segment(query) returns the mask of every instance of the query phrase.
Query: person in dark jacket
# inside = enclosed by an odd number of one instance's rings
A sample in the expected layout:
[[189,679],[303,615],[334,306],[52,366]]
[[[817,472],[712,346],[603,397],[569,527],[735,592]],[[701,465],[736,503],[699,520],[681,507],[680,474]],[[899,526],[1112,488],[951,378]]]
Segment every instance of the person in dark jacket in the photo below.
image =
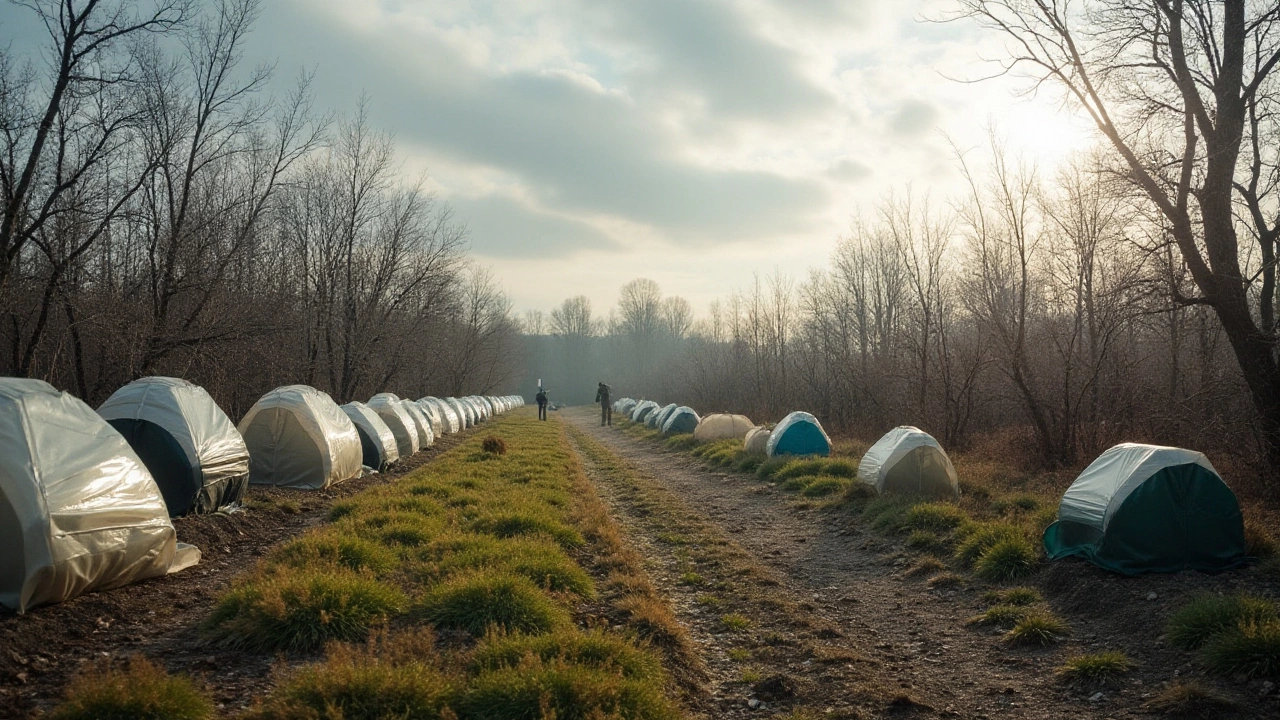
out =
[[539,419],[545,421],[547,418],[547,414],[548,396],[544,388],[540,388],[540,389],[536,396],[536,400],[538,407]]
[[601,404],[601,426],[612,425],[611,420],[612,410],[610,401],[611,387],[602,382],[598,383],[598,389],[595,401]]

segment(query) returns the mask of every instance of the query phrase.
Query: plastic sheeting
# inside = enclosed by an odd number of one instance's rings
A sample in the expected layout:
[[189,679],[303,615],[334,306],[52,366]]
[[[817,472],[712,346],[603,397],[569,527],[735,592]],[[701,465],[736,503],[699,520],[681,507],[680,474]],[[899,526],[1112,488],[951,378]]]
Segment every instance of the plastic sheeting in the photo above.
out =
[[830,454],[830,440],[816,418],[811,413],[796,411],[789,414],[772,430],[767,447],[767,455],[771,457],[782,455],[806,456],[813,455],[826,456]]
[[421,441],[416,422],[401,403],[400,398],[393,393],[381,393],[374,396],[369,400],[368,405],[389,427],[396,439],[400,458],[407,458],[417,453],[421,447]]
[[663,435],[685,434],[694,432],[700,424],[700,418],[694,410],[686,406],[680,406],[668,415],[662,426]]
[[340,407],[355,426],[360,437],[362,452],[362,464],[380,472],[399,460],[398,442],[390,428],[374,410],[364,403],[353,401]]
[[360,475],[363,455],[359,435],[353,423],[328,394],[306,385],[292,385],[275,389],[264,396],[249,410],[238,426],[251,454],[250,483],[304,489],[322,489]]
[[442,421],[442,428],[441,432],[445,434],[453,434],[462,431],[462,421],[453,407],[449,404],[438,398],[432,397],[428,397],[423,399],[431,404],[437,411],[441,417]]
[[413,420],[418,435],[419,445],[419,449],[424,449],[434,444],[434,433],[429,420],[424,412],[414,402],[407,400],[400,400],[401,404],[407,413]]
[[64,601],[89,591],[116,587],[193,566],[200,558],[198,549],[176,543],[176,534],[158,486],[124,438],[85,403],[38,380],[0,378],[0,603],[19,612],[43,604]]
[[457,398],[445,398],[445,401],[451,405],[460,417],[464,429],[475,426],[476,420],[474,414],[474,410]]
[[956,472],[949,458],[937,440],[927,433],[913,426],[900,426],[885,434],[866,452],[859,463],[858,476],[860,480],[874,487],[880,492],[894,492],[930,496],[959,496],[959,491]]
[[659,407],[656,402],[646,400],[640,402],[635,406],[630,415],[630,419],[634,422],[643,422],[650,413],[657,411]]
[[98,413],[123,435],[146,465],[161,491],[171,516],[209,512],[240,500],[248,483],[250,457],[245,442],[231,421],[203,388],[181,379],[162,377],[149,377],[133,381],[118,390],[99,408]]
[[445,434],[446,430],[444,420],[439,409],[434,403],[428,402],[425,397],[416,401],[416,404],[427,417],[430,422],[434,434],[437,438]]
[[645,418],[645,423],[648,427],[660,430],[664,426],[666,419],[679,407],[674,402],[659,409]]
[[755,426],[747,416],[733,414],[717,413],[703,417],[694,431],[694,438],[701,442],[710,442],[728,439],[744,439],[746,435]]

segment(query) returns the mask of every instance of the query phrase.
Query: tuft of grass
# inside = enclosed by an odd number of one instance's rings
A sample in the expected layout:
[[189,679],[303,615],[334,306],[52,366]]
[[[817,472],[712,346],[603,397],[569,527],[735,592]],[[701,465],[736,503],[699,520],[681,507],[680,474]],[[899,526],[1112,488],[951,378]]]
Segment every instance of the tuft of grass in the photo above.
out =
[[1256,623],[1277,620],[1277,610],[1274,604],[1263,598],[1245,594],[1222,595],[1214,594],[1201,594],[1194,597],[1170,617],[1166,629],[1169,641],[1176,646],[1188,650],[1200,648],[1214,635],[1237,628],[1243,623]]
[[1058,642],[1071,632],[1069,628],[1060,618],[1046,611],[1034,611],[1029,613],[1016,623],[1012,629],[1005,635],[1005,641],[1012,645],[1027,646],[1047,646]]
[[752,659],[753,656],[750,650],[743,648],[733,648],[728,651],[728,657],[736,662],[746,662]]
[[682,574],[679,579],[678,584],[692,586],[699,586],[705,583],[705,580],[702,576],[695,572],[690,571]]
[[916,530],[909,535],[906,542],[907,546],[915,550],[928,553],[945,554],[948,549],[947,539],[941,537],[934,532],[926,530]]
[[1215,720],[1238,709],[1237,704],[1230,699],[1198,683],[1189,682],[1172,684],[1155,697],[1143,704],[1143,709],[1169,717],[1203,720]]
[[735,613],[732,613],[721,616],[721,623],[729,630],[733,632],[738,632],[746,629],[751,626],[750,620],[741,614]]
[[1004,590],[991,590],[984,594],[983,602],[994,605],[1002,604],[1022,607],[1036,604],[1044,600],[1037,589],[1026,587],[1017,587]]
[[548,632],[569,625],[569,612],[552,600],[528,579],[502,572],[489,570],[459,576],[449,579],[433,590],[422,602],[422,612],[440,630],[462,630],[478,638],[495,630],[507,632]]
[[775,473],[773,479],[781,481],[806,476],[816,476],[822,474],[827,461],[820,459],[796,459],[788,461]]
[[568,662],[617,673],[628,679],[664,681],[665,676],[661,664],[653,654],[646,652],[625,638],[600,630],[581,632],[574,630],[563,630],[545,635],[496,635],[486,638],[471,657],[469,667],[472,674],[505,668],[519,669],[531,656],[544,663],[557,661]]
[[494,436],[490,436],[485,438],[482,442],[481,448],[483,452],[495,455],[505,455],[507,451],[507,446],[503,438]]
[[370,630],[403,610],[406,600],[402,592],[394,586],[349,571],[327,570],[299,570],[286,573],[273,573],[255,577],[240,584],[224,595],[205,625],[206,632],[228,645],[254,651],[314,651],[335,640],[348,641],[364,639]]
[[913,505],[910,500],[897,496],[878,496],[867,502],[862,511],[862,515],[870,524],[874,531],[884,534],[893,534],[899,532],[905,527],[907,510]]
[[914,530],[949,531],[959,526],[968,519],[967,514],[956,505],[938,502],[932,502],[915,505],[905,512],[904,523],[907,528]]
[[807,485],[800,493],[805,497],[814,498],[830,496],[843,492],[849,483],[845,480],[833,477],[826,477],[824,478],[819,478]]
[[877,492],[874,486],[858,480],[855,480],[846,485],[845,491],[843,499],[846,501],[852,501],[872,498],[877,496]]
[[965,624],[972,626],[993,626],[1005,628],[1012,628],[1029,616],[1032,612],[1029,608],[1010,605],[995,605],[981,614],[968,619]]
[[695,597],[695,603],[700,606],[712,608],[718,608],[723,605],[723,601],[719,598],[713,595],[707,594],[703,594]]
[[1023,537],[1002,539],[986,550],[978,559],[974,567],[975,574],[981,578],[993,582],[1006,582],[1024,577],[1035,571],[1039,558],[1037,553],[1030,541]]
[[765,481],[773,481],[777,479],[776,475],[793,460],[787,457],[775,457],[761,460],[755,472],[758,478]]
[[965,585],[965,578],[957,573],[951,572],[946,572],[934,576],[929,579],[927,583],[928,587],[935,589],[959,587]]
[[904,572],[904,577],[915,577],[932,574],[946,570],[947,566],[935,557],[925,557]]
[[581,534],[577,530],[551,518],[528,513],[514,512],[501,512],[477,519],[473,525],[473,531],[487,533],[503,538],[542,534],[548,535],[565,547],[574,548],[582,546],[585,542]]
[[1133,669],[1133,663],[1126,654],[1120,651],[1106,651],[1070,657],[1057,671],[1059,677],[1069,682],[1096,684],[1112,682]]
[[680,715],[664,694],[658,681],[629,679],[613,671],[556,660],[548,662],[530,656],[516,668],[505,667],[483,672],[473,679],[456,705],[461,717],[491,720],[525,720],[533,718],[625,718],[637,720],[674,720]]
[[1003,540],[1020,538],[1024,536],[1021,530],[1015,526],[999,523],[974,523],[965,525],[957,529],[957,535],[961,538],[956,550],[956,558],[964,567],[972,567],[983,554],[992,547]]
[[1203,657],[1206,665],[1213,671],[1220,674],[1250,677],[1280,677],[1280,620],[1266,620],[1242,620],[1235,628],[1212,635],[1203,648]]
[[335,533],[313,533],[292,540],[270,554],[269,563],[300,569],[326,566],[343,568],[354,571],[368,571],[378,574],[388,572],[396,566],[397,560],[395,553],[380,544],[358,537]]
[[825,463],[822,473],[824,475],[849,479],[853,479],[857,477],[858,463],[847,459],[839,458],[835,459],[828,459]]
[[756,473],[765,460],[757,455],[744,454],[733,462],[733,468],[736,472],[743,473]]
[[817,476],[807,475],[789,478],[779,485],[780,489],[787,492],[799,492],[804,490],[811,483],[817,481]]
[[139,656],[135,656],[122,666],[108,661],[95,663],[75,677],[64,691],[62,701],[45,716],[51,720],[205,720],[214,716],[214,704],[189,678],[169,675],[164,669]]
[[1244,520],[1244,536],[1246,547],[1246,552],[1249,556],[1257,558],[1266,558],[1276,555],[1279,545],[1273,535],[1266,526],[1251,518]]
[[666,448],[677,451],[688,450],[698,447],[700,443],[689,433],[682,433],[667,438],[663,444]]
[[427,576],[433,580],[464,572],[485,569],[504,570],[529,579],[545,590],[556,592],[569,592],[588,599],[595,597],[594,584],[589,575],[557,545],[549,540],[532,537],[500,539],[480,534],[461,533],[439,537],[423,550],[422,556],[427,562]]

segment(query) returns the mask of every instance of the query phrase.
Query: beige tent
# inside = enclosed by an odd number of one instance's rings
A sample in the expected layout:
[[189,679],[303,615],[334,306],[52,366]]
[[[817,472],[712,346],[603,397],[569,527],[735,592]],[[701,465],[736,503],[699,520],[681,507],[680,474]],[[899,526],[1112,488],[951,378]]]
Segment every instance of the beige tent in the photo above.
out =
[[112,588],[189,567],[199,561],[199,550],[178,543],[161,490],[123,436],[83,402],[39,380],[0,378],[0,603],[19,612],[41,604],[61,602],[93,590]]
[[369,400],[368,405],[389,426],[396,440],[400,459],[407,458],[418,452],[421,446],[416,422],[412,417],[396,395],[391,393],[381,393],[374,396]]
[[358,431],[350,419],[328,394],[306,385],[293,385],[275,389],[260,399],[240,421],[239,430],[244,437],[251,456],[250,483],[305,489],[322,489],[360,475],[362,468],[362,449]]
[[859,463],[858,476],[860,480],[874,487],[881,493],[906,493],[918,495],[955,497],[959,495],[957,474],[949,458],[935,438],[914,426],[900,426],[887,433],[866,452]]
[[744,439],[746,435],[754,426],[750,419],[742,415],[718,413],[703,417],[694,432],[695,439],[701,442],[709,442],[727,439]]
[[763,455],[767,453],[768,442],[771,435],[771,431],[762,427],[756,427],[748,431],[744,439],[744,448],[747,453]]

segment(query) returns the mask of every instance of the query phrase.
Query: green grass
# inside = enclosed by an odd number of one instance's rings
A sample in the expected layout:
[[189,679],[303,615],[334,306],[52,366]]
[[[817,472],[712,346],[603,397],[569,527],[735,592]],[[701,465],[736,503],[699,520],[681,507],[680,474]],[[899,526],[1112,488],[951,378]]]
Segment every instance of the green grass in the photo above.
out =
[[1030,541],[1023,537],[1010,537],[997,542],[981,554],[974,566],[974,572],[980,578],[993,582],[1007,582],[1025,577],[1036,570],[1039,560],[1039,555]]
[[1185,649],[1192,650],[1202,647],[1213,635],[1237,628],[1242,623],[1253,623],[1271,621],[1277,618],[1277,607],[1266,599],[1244,594],[1223,595],[1213,594],[1202,594],[1194,597],[1170,617],[1165,630],[1172,645]]
[[1141,706],[1146,711],[1159,714],[1164,717],[1203,720],[1215,720],[1234,712],[1238,707],[1234,701],[1196,682],[1176,682],[1165,689]]
[[722,615],[721,620],[722,624],[730,631],[737,632],[747,629],[751,624],[750,620],[741,614],[735,613]]
[[189,678],[171,675],[140,656],[135,656],[122,666],[107,662],[96,663],[76,676],[64,691],[62,701],[45,716],[50,720],[203,720],[214,717],[214,704]]
[[755,471],[756,476],[761,480],[766,481],[775,481],[778,473],[785,467],[793,461],[789,458],[783,457],[774,457],[776,458],[761,459]]
[[1280,619],[1264,620],[1242,620],[1237,626],[1209,637],[1203,648],[1203,657],[1206,665],[1217,674],[1250,677],[1280,677]]
[[1132,670],[1134,665],[1125,653],[1118,651],[1104,651],[1104,652],[1075,656],[1068,659],[1057,671],[1059,677],[1069,682],[1087,683],[1091,684],[1110,683]]
[[995,605],[984,612],[967,620],[965,624],[973,626],[992,626],[1010,629],[1028,617],[1033,611],[1026,607],[1010,605]]
[[293,568],[312,568],[325,565],[355,571],[368,571],[379,574],[392,570],[397,564],[397,558],[394,551],[378,543],[360,538],[329,532],[321,532],[303,536],[287,543],[270,554],[269,562]]
[[863,508],[861,514],[863,518],[869,522],[874,531],[885,534],[894,534],[906,528],[906,515],[913,503],[910,499],[892,496],[879,496],[868,501]]
[[632,642],[616,635],[597,630],[584,633],[570,630],[543,635],[495,635],[483,641],[470,658],[470,672],[477,673],[507,668],[518,669],[531,656],[545,663],[558,661],[569,662],[619,674],[626,679],[664,682],[665,674],[655,655],[641,649]]
[[904,524],[906,528],[914,530],[949,531],[959,526],[968,519],[967,514],[957,506],[948,503],[934,502],[915,505],[907,510],[904,517]]
[[1015,526],[999,523],[977,523],[962,526],[957,529],[957,534],[960,538],[956,551],[956,558],[964,567],[972,567],[985,552],[995,545],[1004,540],[1020,538],[1024,537],[1024,533]]
[[462,630],[477,638],[495,630],[506,632],[548,632],[569,624],[569,616],[566,610],[551,599],[528,579],[497,571],[481,571],[474,574],[459,576],[446,581],[423,600],[422,613],[438,628],[444,630]]
[[482,672],[472,680],[457,703],[460,718],[481,720],[531,720],[537,718],[555,718],[559,720],[589,720],[593,718],[625,718],[629,720],[674,720],[681,715],[664,695],[661,684],[655,681],[630,679],[615,671],[559,660],[546,661],[530,656],[517,668],[506,667]]
[[844,492],[849,482],[844,479],[833,477],[821,477],[808,484],[801,492],[804,497],[815,498],[826,497],[838,494]]
[[1025,646],[1046,646],[1059,642],[1069,634],[1070,630],[1066,623],[1056,616],[1046,611],[1035,611],[1029,613],[1016,623],[1012,629],[1005,635],[1005,641],[1012,645]]
[[929,530],[916,530],[908,536],[906,543],[909,548],[923,552],[937,554],[946,554],[949,549],[948,540]]
[[994,605],[1001,604],[1015,606],[1027,606],[1042,602],[1043,598],[1037,589],[1026,587],[1016,587],[1003,590],[992,590],[983,595],[983,602]]

